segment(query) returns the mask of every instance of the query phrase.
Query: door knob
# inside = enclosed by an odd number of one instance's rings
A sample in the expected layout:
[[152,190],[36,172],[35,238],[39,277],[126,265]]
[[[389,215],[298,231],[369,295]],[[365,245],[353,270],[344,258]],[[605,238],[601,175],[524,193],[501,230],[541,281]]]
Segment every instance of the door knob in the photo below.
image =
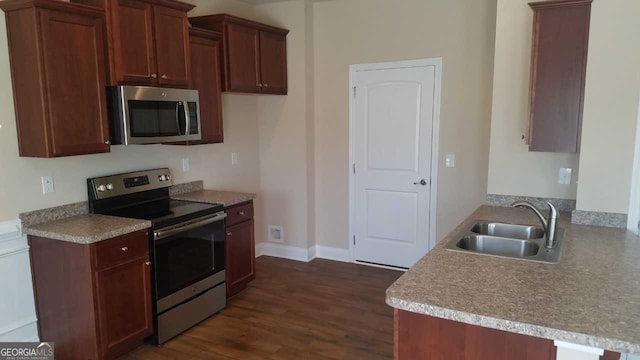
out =
[[169,77],[166,75],[162,75],[161,77],[162,79],[166,79]]
[[426,186],[428,182],[427,181],[426,179],[421,179],[419,182],[415,182],[412,184],[417,185]]

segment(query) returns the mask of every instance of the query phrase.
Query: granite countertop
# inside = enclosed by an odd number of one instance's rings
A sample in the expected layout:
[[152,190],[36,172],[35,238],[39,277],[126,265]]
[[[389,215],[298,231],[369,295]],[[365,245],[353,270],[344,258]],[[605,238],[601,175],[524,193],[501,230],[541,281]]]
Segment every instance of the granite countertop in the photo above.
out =
[[28,225],[23,227],[23,233],[29,235],[54,239],[82,244],[89,244],[149,228],[152,225],[150,221],[125,218],[93,214],[84,214],[71,217],[35,225]]
[[640,238],[625,230],[572,224],[566,216],[561,217],[559,226],[565,230],[562,253],[559,264],[548,264],[445,250],[444,246],[463,229],[470,226],[476,220],[489,220],[520,224],[540,224],[531,210],[482,206],[391,286],[386,293],[386,302],[394,308],[475,325],[544,338],[557,340],[625,353],[640,354]]
[[174,195],[171,197],[176,200],[189,201],[214,204],[221,204],[228,207],[255,199],[257,194],[250,193],[232,192],[228,191],[206,190],[200,190],[192,192]]

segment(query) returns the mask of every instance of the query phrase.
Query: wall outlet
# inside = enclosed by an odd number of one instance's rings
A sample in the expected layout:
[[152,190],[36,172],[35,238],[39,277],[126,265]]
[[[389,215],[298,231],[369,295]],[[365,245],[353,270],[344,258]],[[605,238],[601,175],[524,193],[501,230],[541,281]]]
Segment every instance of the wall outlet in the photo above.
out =
[[571,184],[572,172],[572,168],[560,168],[559,171],[559,184],[563,185],[567,185]]
[[190,171],[190,160],[188,158],[184,158],[183,160],[182,158],[182,168],[183,172],[187,172]]
[[269,225],[268,228],[268,240],[269,242],[278,243],[284,243],[284,231],[282,226],[277,226]]
[[52,176],[42,176],[41,178],[43,194],[47,194],[52,193],[55,191],[54,185],[54,181]]
[[445,161],[445,165],[447,168],[451,168],[455,167],[455,155],[453,154],[446,154]]
[[237,165],[238,163],[238,154],[236,152],[232,152],[234,153],[231,153],[231,164],[233,165]]

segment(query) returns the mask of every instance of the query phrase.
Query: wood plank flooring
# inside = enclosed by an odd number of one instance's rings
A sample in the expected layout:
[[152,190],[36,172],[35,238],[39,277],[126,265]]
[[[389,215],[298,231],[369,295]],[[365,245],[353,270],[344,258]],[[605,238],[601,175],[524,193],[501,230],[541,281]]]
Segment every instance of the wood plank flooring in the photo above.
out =
[[240,359],[244,360],[261,359],[393,359],[393,310],[385,304],[385,289],[403,274],[397,271],[319,259],[306,263],[262,256],[256,260],[256,278],[246,290],[228,301],[226,309],[160,347],[146,346],[140,348],[130,355],[127,359]]

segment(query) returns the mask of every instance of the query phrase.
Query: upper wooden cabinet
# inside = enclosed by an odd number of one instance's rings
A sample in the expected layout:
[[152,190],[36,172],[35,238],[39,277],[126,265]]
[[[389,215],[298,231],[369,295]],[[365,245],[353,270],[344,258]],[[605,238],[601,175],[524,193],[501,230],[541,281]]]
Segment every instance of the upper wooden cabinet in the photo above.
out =
[[190,78],[189,29],[187,13],[194,5],[172,0],[70,0],[73,2],[102,7],[106,10],[110,63],[110,85],[123,84],[180,87],[188,87]]
[[559,1],[544,1],[529,4],[534,11],[532,60],[530,98],[529,143],[530,151],[579,153],[583,110],[589,31],[591,0],[561,0]]
[[0,7],[5,11],[20,156],[31,157],[52,157],[109,152],[109,139],[105,95],[106,76],[105,69],[104,12],[96,8],[59,1],[41,1],[7,0],[0,2]]
[[199,141],[192,141],[175,144],[177,145],[194,145],[218,143],[222,143],[224,138],[223,133],[221,88],[221,66],[220,62],[221,44],[222,35],[218,32],[192,27],[190,30],[190,38],[191,76],[190,88],[194,89],[199,91],[200,118],[202,134],[202,139]]
[[223,36],[223,90],[231,92],[281,94],[287,95],[286,37],[289,31],[271,26],[225,14],[214,15],[190,18],[192,25],[216,31],[222,32]]

